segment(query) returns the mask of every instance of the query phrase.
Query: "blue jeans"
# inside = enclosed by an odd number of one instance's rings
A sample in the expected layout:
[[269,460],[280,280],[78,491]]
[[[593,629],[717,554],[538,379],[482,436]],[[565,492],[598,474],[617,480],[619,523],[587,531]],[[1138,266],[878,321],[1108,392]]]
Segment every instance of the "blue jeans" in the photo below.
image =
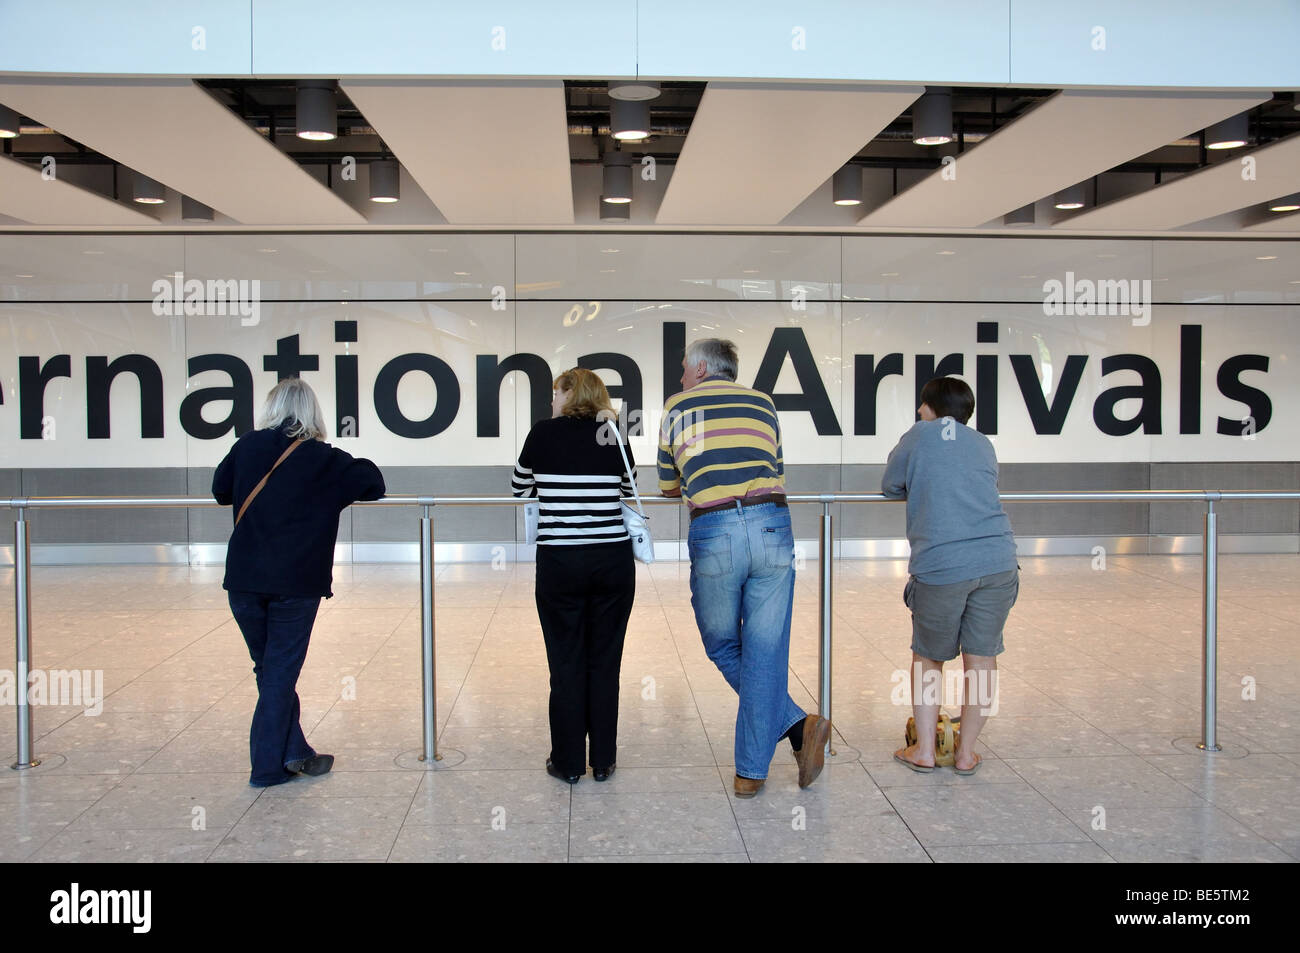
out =
[[739,696],[735,738],[736,774],[747,779],[765,779],[778,742],[792,726],[807,717],[788,695],[788,663],[794,582],[792,529],[788,508],[764,504],[716,511],[691,520],[688,537],[692,604],[706,653]]
[[306,740],[300,725],[300,706],[296,683],[305,660],[312,628],[321,597],[300,598],[231,591],[228,595],[232,613],[246,641],[253,662],[258,691],[258,699],[250,728],[251,785],[266,786],[282,783],[295,777],[285,767],[287,762],[314,757],[316,753]]

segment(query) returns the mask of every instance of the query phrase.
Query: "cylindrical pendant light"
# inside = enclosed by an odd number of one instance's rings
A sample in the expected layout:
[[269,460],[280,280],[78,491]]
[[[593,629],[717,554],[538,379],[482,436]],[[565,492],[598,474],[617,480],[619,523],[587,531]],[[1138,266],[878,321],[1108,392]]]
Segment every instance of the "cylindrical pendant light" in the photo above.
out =
[[602,202],[609,204],[629,204],[632,200],[633,179],[630,155],[619,152],[610,152],[604,158],[602,181]]
[[1300,210],[1300,193],[1295,193],[1270,203],[1269,211],[1280,213],[1296,211]]
[[399,163],[394,160],[376,160],[369,163],[369,185],[371,201],[382,203],[393,203],[398,201],[400,197],[400,180]]
[[316,141],[334,140],[337,136],[337,95],[332,81],[305,81],[298,84],[296,100],[296,133],[299,138]]
[[1081,208],[1086,204],[1086,197],[1085,186],[1081,183],[1056,192],[1054,202],[1054,207],[1063,210],[1073,210]]
[[650,109],[646,101],[631,101],[615,99],[611,103],[611,135],[616,139],[628,141],[648,138],[651,132]]
[[156,205],[165,203],[165,191],[163,185],[155,180],[136,171],[133,175],[133,200],[138,203]]
[[616,203],[608,201],[604,195],[599,203],[600,210],[599,214],[601,221],[624,223],[630,221],[630,203]]
[[1212,125],[1206,129],[1205,136],[1206,148],[1215,150],[1237,148],[1246,145],[1248,140],[1248,112],[1243,112]]
[[661,93],[660,83],[647,81],[608,81],[608,94],[613,100],[642,101],[656,99]]
[[14,110],[0,104],[0,138],[14,138],[18,136],[20,131],[20,118],[18,113]]
[[832,182],[833,198],[834,204],[842,206],[861,205],[863,195],[863,180],[861,167],[850,164],[846,164],[834,173]]
[[914,103],[912,111],[913,121],[913,143],[920,145],[939,145],[952,141],[953,135],[951,87],[927,87],[926,93]]
[[182,220],[186,222],[203,223],[211,223],[214,218],[213,210],[208,206],[188,196],[182,195]]
[[1035,205],[1032,203],[1015,210],[1004,215],[1004,225],[1013,227],[1030,226],[1035,225]]

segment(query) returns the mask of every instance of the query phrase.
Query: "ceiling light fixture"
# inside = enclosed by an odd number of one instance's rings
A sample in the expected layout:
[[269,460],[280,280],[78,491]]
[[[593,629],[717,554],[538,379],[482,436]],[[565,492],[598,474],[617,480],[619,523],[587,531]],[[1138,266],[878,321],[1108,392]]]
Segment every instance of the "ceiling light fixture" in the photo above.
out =
[[400,178],[399,163],[395,160],[376,160],[369,163],[369,188],[371,201],[379,203],[394,203],[400,200]]
[[138,203],[143,204],[157,205],[165,203],[165,191],[163,185],[155,180],[136,171],[133,177],[133,200]]
[[863,177],[861,167],[850,164],[846,164],[834,173],[832,184],[834,204],[841,206],[851,206],[863,204]]
[[20,118],[17,112],[0,104],[0,138],[14,138],[18,136],[20,131]]
[[651,135],[651,121],[649,104],[644,101],[632,101],[615,99],[611,103],[611,133],[613,138],[624,141],[644,140]]
[[913,142],[918,145],[928,146],[944,144],[952,141],[952,112],[950,87],[926,87],[926,93],[915,102],[912,109]]
[[1248,140],[1248,112],[1243,112],[1212,125],[1206,129],[1205,136],[1206,148],[1216,150],[1236,148],[1246,145]]
[[611,202],[603,195],[599,203],[599,216],[601,221],[621,223],[627,223],[630,219],[630,202]]
[[611,152],[604,155],[602,178],[602,203],[625,204],[631,203],[633,196],[632,156],[621,152]]
[[608,94],[612,100],[633,101],[647,101],[657,98],[661,92],[660,83],[647,81],[608,81]]
[[212,208],[186,195],[182,195],[181,206],[182,210],[181,215],[183,222],[210,223],[214,220],[214,214]]
[[1290,212],[1300,210],[1300,193],[1295,193],[1277,200],[1270,205],[1269,211],[1274,212]]
[[296,133],[299,138],[315,141],[325,141],[337,138],[337,95],[333,81],[305,81],[297,84],[296,107]]
[[1054,199],[1054,208],[1064,210],[1073,210],[1081,208],[1086,204],[1086,192],[1083,184],[1077,184],[1057,192]]

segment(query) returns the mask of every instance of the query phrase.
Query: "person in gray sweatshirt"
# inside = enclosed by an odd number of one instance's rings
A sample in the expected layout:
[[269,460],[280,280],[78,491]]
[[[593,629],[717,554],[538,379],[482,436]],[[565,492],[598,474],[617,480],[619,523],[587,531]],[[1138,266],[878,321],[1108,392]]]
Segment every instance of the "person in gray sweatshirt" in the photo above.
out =
[[921,391],[920,421],[905,433],[889,456],[881,483],[884,496],[907,501],[907,534],[911,549],[904,599],[913,617],[913,700],[918,742],[896,751],[893,758],[913,770],[927,773],[934,770],[943,663],[962,655],[965,689],[954,767],[958,774],[973,774],[981,760],[974,747],[987,717],[996,710],[996,656],[1003,651],[1002,629],[1018,594],[1019,570],[1011,524],[998,499],[998,463],[989,438],[966,425],[974,410],[974,394],[963,380],[947,377],[931,379]]

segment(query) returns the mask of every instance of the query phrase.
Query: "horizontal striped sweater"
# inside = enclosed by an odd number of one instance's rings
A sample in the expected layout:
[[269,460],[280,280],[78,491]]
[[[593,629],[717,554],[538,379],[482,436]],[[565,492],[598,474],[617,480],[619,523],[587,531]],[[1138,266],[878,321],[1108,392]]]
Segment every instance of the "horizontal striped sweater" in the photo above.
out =
[[539,501],[538,545],[573,546],[612,543],[629,539],[622,520],[620,497],[631,496],[635,470],[630,448],[623,446],[633,467],[629,479],[613,432],[608,426],[589,418],[563,416],[538,422],[529,433],[513,470],[512,491],[515,497],[536,497]]
[[784,464],[779,422],[771,396],[720,377],[710,377],[693,387],[670,397],[666,403],[656,459],[660,491],[671,496],[679,490],[692,510],[784,491]]

